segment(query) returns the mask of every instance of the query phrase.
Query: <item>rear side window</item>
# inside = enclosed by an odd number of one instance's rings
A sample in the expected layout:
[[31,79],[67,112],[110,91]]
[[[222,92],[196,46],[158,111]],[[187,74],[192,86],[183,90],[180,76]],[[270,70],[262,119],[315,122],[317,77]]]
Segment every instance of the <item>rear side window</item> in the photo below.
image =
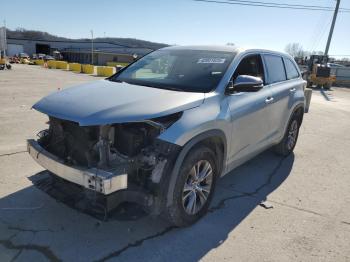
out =
[[282,59],[282,57],[275,55],[264,55],[265,64],[268,74],[268,76],[267,83],[270,84],[278,82],[285,81],[286,79],[286,75],[284,65]]
[[287,78],[288,80],[297,78],[299,77],[299,73],[294,63],[289,59],[288,58],[284,58],[284,61],[286,70]]

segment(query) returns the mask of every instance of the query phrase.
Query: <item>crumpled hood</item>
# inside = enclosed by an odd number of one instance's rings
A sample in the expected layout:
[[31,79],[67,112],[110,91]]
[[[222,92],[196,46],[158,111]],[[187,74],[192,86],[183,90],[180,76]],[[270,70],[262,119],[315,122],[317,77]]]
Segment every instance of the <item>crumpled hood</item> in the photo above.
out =
[[199,106],[204,101],[204,93],[181,92],[122,83],[113,82],[106,80],[101,80],[84,84],[58,91],[45,97],[35,104],[33,108],[50,116],[71,121],[78,122],[81,126],[98,125],[146,120],[167,115]]

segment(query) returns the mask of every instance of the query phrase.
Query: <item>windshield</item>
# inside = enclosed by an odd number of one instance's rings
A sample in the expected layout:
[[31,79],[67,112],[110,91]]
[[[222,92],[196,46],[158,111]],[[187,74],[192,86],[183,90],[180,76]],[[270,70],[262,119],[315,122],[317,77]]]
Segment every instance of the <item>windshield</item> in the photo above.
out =
[[128,67],[110,78],[111,81],[124,82],[132,84],[148,86],[157,88],[193,92],[209,92],[215,89],[235,55],[235,53],[231,52],[200,50],[168,50],[166,49],[153,52],[145,56]]

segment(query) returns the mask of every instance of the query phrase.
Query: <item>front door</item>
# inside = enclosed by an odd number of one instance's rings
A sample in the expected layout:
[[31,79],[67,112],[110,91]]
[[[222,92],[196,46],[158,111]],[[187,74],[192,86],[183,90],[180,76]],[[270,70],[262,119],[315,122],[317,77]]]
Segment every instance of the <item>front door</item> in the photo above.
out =
[[[271,134],[271,122],[269,118],[268,110],[269,106],[273,101],[271,90],[265,85],[261,90],[254,92],[244,92],[234,93],[226,96],[229,106],[232,128],[231,146],[230,146],[228,163],[231,167],[243,160],[251,156],[267,145]],[[252,54],[244,57],[239,64],[233,76],[233,82],[238,75],[249,75],[259,77],[265,82],[265,75],[262,60],[260,54]]]

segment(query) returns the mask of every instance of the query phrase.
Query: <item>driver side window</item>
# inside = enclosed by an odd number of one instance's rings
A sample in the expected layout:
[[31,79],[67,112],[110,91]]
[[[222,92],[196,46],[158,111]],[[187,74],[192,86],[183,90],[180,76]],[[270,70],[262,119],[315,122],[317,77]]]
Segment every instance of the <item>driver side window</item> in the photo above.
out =
[[132,79],[164,79],[168,76],[171,69],[172,68],[175,61],[175,57],[170,55],[151,60],[147,59],[147,56],[141,63],[137,64],[134,64],[130,66],[131,72],[129,72],[129,77]]
[[262,60],[260,55],[249,55],[242,59],[237,68],[233,76],[233,81],[235,80],[237,76],[242,75],[247,75],[261,78],[265,84],[265,80],[263,67]]

